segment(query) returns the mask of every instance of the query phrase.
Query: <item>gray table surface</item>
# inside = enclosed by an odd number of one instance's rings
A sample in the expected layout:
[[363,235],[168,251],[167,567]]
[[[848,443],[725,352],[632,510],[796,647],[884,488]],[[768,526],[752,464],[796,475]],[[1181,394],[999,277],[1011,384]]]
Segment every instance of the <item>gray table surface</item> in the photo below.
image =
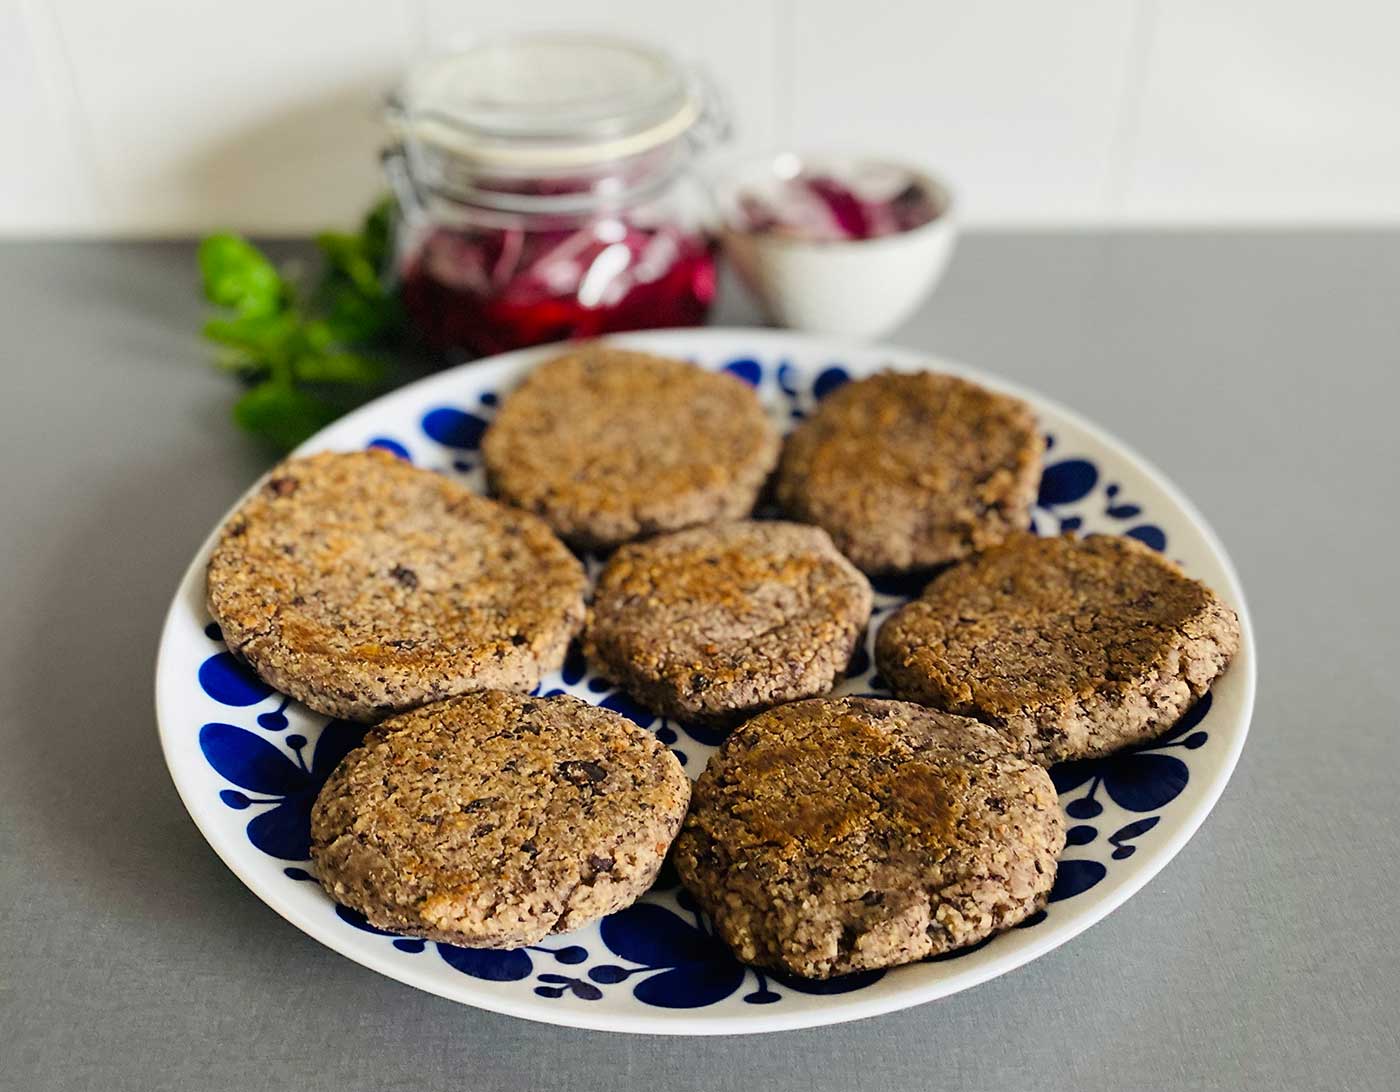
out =
[[1234,555],[1251,603],[1260,648],[1260,690],[1251,736],[1233,781],[1203,829],[1160,877],[1104,922],[1035,963],[961,995],[896,1014],[834,1028],[724,1040],[629,1037],[552,1028],[457,1006],[367,971],[300,934],[249,893],[207,848],[177,799],[158,752],[151,697],[156,634],[179,575],[208,529],[266,461],[228,422],[229,384],[205,365],[189,244],[9,244],[0,245],[0,528],[0,1087],[22,1090],[387,1089],[905,1089],[1393,1089],[1400,1085],[1395,855],[1400,846],[1397,782],[1397,426],[1400,380],[1400,233],[991,234],[966,237],[945,283],[921,315],[891,339],[975,363],[1050,394],[1128,438],[1193,497]]

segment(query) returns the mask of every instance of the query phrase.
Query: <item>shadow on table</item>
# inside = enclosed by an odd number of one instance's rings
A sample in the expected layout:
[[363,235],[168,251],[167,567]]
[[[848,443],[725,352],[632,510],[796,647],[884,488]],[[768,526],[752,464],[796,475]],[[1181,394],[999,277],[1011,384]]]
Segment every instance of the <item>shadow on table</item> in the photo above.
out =
[[100,484],[82,492],[91,502],[56,525],[29,531],[48,553],[41,587],[24,596],[8,622],[33,635],[17,668],[27,711],[20,719],[29,729],[15,737],[6,760],[20,799],[6,802],[28,810],[26,826],[39,832],[44,872],[35,882],[49,886],[45,898],[61,898],[110,918],[199,923],[192,936],[260,908],[252,898],[232,897],[240,886],[205,845],[183,809],[164,766],[158,742],[153,705],[154,660],[161,623],[177,581],[196,546],[224,506],[257,471],[256,454],[250,450],[247,468],[228,458],[227,445],[211,444],[207,451],[155,465],[104,465],[94,456],[93,473]]

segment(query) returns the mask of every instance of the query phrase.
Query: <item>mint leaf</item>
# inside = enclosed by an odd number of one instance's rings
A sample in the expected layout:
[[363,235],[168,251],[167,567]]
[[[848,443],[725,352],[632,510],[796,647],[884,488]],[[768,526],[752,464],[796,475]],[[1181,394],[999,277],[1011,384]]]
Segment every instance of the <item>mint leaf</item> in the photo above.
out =
[[263,438],[280,449],[293,448],[340,415],[340,408],[276,380],[268,380],[253,387],[242,396],[233,408],[234,421],[242,428]]
[[330,271],[340,274],[362,294],[371,297],[382,295],[383,290],[379,277],[379,271],[365,242],[360,236],[327,232],[316,236],[316,243],[326,259]]
[[231,319],[209,319],[203,328],[203,333],[206,338],[219,344],[265,355],[280,349],[297,329],[297,319],[292,313],[283,312],[270,314],[243,314]]
[[390,370],[384,357],[356,351],[359,346],[389,346],[403,327],[399,300],[382,279],[390,256],[393,205],[386,200],[369,212],[358,234],[327,232],[316,238],[324,260],[315,293],[307,294],[296,280],[284,277],[259,249],[238,236],[223,233],[206,238],[199,248],[199,265],[207,298],[228,310],[206,322],[203,335],[219,348],[216,364],[251,386],[233,409],[237,424],[280,448],[289,449],[340,415],[383,390]]
[[322,355],[307,355],[296,360],[293,365],[293,375],[298,382],[313,383],[376,385],[384,379],[386,371],[384,363],[352,352],[342,352]]
[[303,325],[300,332],[303,345],[306,351],[319,353],[327,351],[338,342],[349,340],[338,336],[338,332],[325,320],[317,319],[308,321]]
[[268,378],[270,373],[266,361],[244,350],[236,349],[226,349],[219,352],[215,359],[215,366],[221,370],[234,375],[246,383],[251,384]]
[[326,259],[325,268],[317,293],[317,300],[334,332],[336,339],[344,344],[367,343],[386,338],[400,330],[401,318],[398,300],[383,282],[390,256],[392,203],[385,200],[367,214],[360,234],[324,233],[317,237],[317,243]]
[[205,238],[199,246],[198,261],[206,297],[213,303],[232,308],[244,315],[265,315],[277,311],[284,303],[285,285],[275,266],[258,249],[241,237],[230,234],[217,234]]
[[362,344],[374,342],[397,328],[399,320],[398,301],[389,295],[368,298],[352,290],[332,290],[327,293],[326,304],[328,313],[325,321],[334,340],[344,344]]
[[384,197],[367,213],[362,224],[361,233],[368,257],[376,268],[381,271],[386,270],[389,263],[395,205],[393,197]]

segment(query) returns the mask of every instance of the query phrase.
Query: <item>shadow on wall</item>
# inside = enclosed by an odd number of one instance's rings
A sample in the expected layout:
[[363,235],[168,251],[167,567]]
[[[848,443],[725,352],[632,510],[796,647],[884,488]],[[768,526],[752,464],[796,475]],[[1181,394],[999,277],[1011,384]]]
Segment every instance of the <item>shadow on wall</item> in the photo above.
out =
[[352,226],[385,187],[378,156],[389,137],[381,118],[384,98],[396,80],[396,71],[386,71],[337,86],[239,127],[232,127],[209,142],[196,143],[191,154],[173,168],[174,227],[192,231],[215,224],[249,233],[288,234]]

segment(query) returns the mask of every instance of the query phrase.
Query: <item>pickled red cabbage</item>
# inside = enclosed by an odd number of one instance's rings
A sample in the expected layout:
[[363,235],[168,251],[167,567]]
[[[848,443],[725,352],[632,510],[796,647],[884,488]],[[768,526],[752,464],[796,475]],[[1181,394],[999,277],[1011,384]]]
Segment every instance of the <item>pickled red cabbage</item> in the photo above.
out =
[[775,183],[763,192],[748,191],[738,194],[739,227],[750,232],[780,235],[812,241],[841,241],[867,239],[912,230],[933,220],[941,213],[934,195],[909,172],[873,165],[842,180],[831,174],[805,171]]
[[579,228],[434,228],[401,270],[404,305],[425,342],[434,349],[465,349],[480,355],[547,342],[635,329],[702,324],[716,292],[714,249],[706,236],[669,225],[643,227],[610,218]]

